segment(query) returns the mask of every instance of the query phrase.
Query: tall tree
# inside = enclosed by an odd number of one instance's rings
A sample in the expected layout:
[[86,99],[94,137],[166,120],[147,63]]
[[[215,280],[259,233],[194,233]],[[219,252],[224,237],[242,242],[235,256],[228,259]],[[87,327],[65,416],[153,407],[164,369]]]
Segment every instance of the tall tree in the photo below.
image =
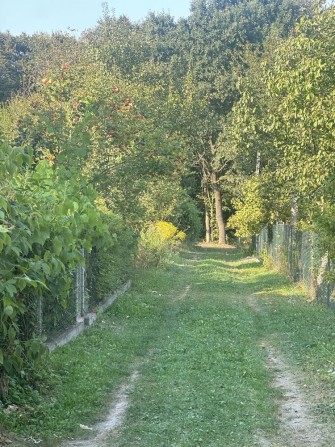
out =
[[[267,57],[258,78],[253,77],[244,85],[242,97],[233,114],[233,120],[237,136],[237,143],[245,159],[252,157],[255,161],[257,152],[261,153],[261,165],[258,191],[260,192],[269,214],[276,220],[290,221],[291,208],[296,214],[299,205],[299,220],[305,224],[313,222],[326,213],[327,204],[333,201],[329,188],[333,181],[335,162],[333,150],[334,140],[334,106],[332,56],[334,49],[334,7],[319,10],[313,18],[301,21],[290,37],[279,44],[276,49],[271,48],[271,55]],[[249,83],[256,78],[258,87]]]
[[28,59],[30,51],[28,36],[23,35],[16,37],[13,36],[8,33],[0,33],[0,102],[3,102],[11,98],[11,96],[19,91],[22,86],[24,69],[24,66]]
[[191,14],[189,18],[190,29],[191,49],[188,57],[189,67],[194,72],[198,85],[201,85],[207,100],[207,108],[211,123],[207,130],[207,138],[200,150],[201,158],[206,161],[209,172],[209,186],[215,197],[217,226],[219,230],[219,242],[225,242],[225,231],[222,206],[223,201],[222,192],[222,186],[227,172],[225,168],[230,166],[231,150],[224,152],[225,146],[220,143],[220,134],[226,126],[225,122],[231,111],[233,106],[239,99],[238,80],[245,75],[248,65],[245,55],[247,51],[260,51],[263,43],[275,27],[277,33],[285,33],[283,25],[288,29],[292,27],[303,11],[301,3],[292,2],[238,1],[234,2],[222,1],[204,1],[196,0],[191,5]]

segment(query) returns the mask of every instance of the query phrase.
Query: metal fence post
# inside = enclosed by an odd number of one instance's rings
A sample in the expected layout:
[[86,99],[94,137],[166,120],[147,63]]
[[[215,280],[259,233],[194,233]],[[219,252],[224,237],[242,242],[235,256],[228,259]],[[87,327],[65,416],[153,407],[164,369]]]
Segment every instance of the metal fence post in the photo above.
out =
[[37,315],[38,319],[37,326],[37,332],[39,337],[41,337],[43,334],[43,299],[41,295],[40,295],[38,299],[37,308]]
[[[76,320],[77,322],[82,321],[82,319],[84,315],[86,310],[85,307],[85,267],[81,266],[77,268],[75,275],[76,280],[75,281],[75,290],[76,312]],[[82,254],[84,257],[84,249],[82,249]]]

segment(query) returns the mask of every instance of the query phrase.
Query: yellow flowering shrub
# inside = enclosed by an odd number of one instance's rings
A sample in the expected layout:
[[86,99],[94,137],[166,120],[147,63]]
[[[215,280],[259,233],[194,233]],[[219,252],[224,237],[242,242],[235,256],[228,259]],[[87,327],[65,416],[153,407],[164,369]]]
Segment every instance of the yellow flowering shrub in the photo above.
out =
[[137,264],[144,268],[159,266],[164,265],[167,261],[172,252],[176,250],[179,245],[185,240],[186,235],[183,231],[179,231],[177,227],[170,222],[160,221],[150,225],[141,232],[141,234],[138,246],[137,258]]
[[170,222],[162,221],[157,222],[159,223],[154,224],[156,229],[161,236],[163,240],[174,240],[178,241],[178,240],[182,241],[186,239],[186,234],[183,232],[178,230],[178,229],[175,225]]

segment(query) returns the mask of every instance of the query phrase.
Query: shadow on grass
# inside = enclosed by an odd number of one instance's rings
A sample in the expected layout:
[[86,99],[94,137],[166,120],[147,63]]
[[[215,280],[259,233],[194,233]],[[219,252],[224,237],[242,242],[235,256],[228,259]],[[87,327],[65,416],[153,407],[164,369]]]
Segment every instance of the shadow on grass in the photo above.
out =
[[262,295],[270,295],[280,298],[284,296],[289,296],[291,289],[293,295],[303,295],[302,290],[298,286],[295,288],[294,284],[281,273],[273,270],[267,270],[259,260],[246,257],[243,250],[233,247],[217,247],[195,246],[182,252],[181,257],[192,262],[184,267],[190,272],[197,268],[197,282],[193,285],[200,288],[203,286],[209,288],[214,293],[222,293],[225,297],[229,294],[235,295],[236,292],[241,297],[253,294]]

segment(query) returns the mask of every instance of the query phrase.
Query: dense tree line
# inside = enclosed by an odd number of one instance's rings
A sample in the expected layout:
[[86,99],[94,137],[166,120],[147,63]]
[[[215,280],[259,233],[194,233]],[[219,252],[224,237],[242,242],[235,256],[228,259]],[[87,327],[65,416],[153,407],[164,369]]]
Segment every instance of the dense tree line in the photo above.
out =
[[244,185],[236,202],[237,212],[231,220],[232,225],[237,226],[241,235],[247,236],[258,231],[261,225],[271,222],[287,222],[302,228],[308,228],[319,232],[327,241],[327,248],[333,247],[333,218],[334,142],[334,76],[332,68],[334,53],[334,32],[335,14],[334,7],[316,10],[312,18],[303,18],[287,39],[270,41],[260,62],[254,60],[254,68],[250,68],[248,75],[241,83],[241,98],[234,108],[229,125],[231,140],[236,150],[237,158],[242,159],[238,164],[244,175]]
[[[114,224],[119,234],[127,230],[131,257],[135,239],[147,229],[152,232],[159,221],[171,222],[191,239],[202,237],[224,243],[227,239],[227,220],[230,235],[249,237],[270,221],[292,221],[297,225],[318,226],[328,244],[334,225],[332,196],[334,173],[334,75],[332,70],[334,54],[334,8],[303,0],[192,0],[189,17],[177,21],[168,14],[150,13],[143,21],[134,23],[124,16],[117,17],[106,8],[96,27],[86,31],[77,39],[65,33],[12,36],[8,33],[0,33],[0,137],[2,144],[0,173],[7,186],[0,194],[0,254],[3,280],[0,284],[1,304],[0,378],[4,395],[6,388],[6,376],[20,370],[34,336],[33,331],[24,339],[19,323],[28,310],[25,300],[35,303],[47,281],[58,286],[59,271],[69,271],[80,258],[80,248],[98,246],[102,239],[109,247],[115,245]],[[20,221],[21,246],[13,243],[16,223]],[[62,250],[66,236],[73,244],[72,256]],[[65,221],[69,231],[56,233]],[[63,300],[55,291],[54,299]],[[54,213],[48,224],[47,214]],[[63,297],[69,290],[65,284]]]

